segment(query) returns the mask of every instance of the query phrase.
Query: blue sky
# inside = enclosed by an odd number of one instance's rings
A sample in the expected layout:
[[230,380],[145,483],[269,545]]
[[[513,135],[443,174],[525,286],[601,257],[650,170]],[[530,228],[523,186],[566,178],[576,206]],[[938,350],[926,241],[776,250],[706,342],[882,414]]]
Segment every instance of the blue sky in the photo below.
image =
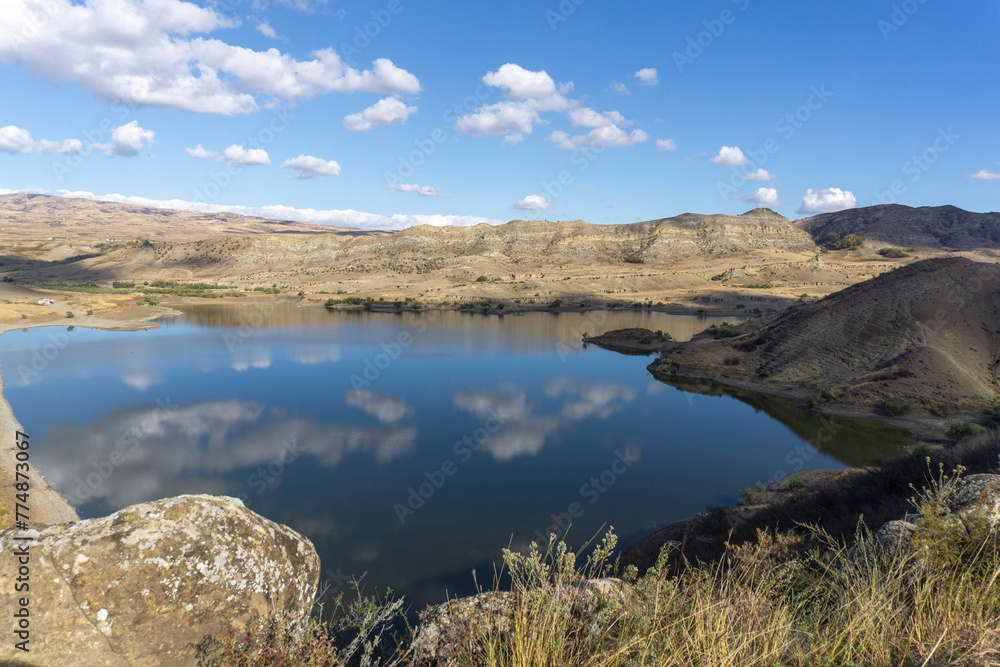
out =
[[1000,209],[1000,59],[996,51],[1000,1],[884,0],[807,3],[718,0],[696,3],[612,3],[595,0],[471,2],[308,0],[4,0],[0,20],[0,191],[47,192],[364,227],[399,228],[423,223],[464,225],[522,218],[625,223],[685,213],[738,213],[763,204],[791,218],[843,208],[893,202],[915,206],[953,204],[976,212]]

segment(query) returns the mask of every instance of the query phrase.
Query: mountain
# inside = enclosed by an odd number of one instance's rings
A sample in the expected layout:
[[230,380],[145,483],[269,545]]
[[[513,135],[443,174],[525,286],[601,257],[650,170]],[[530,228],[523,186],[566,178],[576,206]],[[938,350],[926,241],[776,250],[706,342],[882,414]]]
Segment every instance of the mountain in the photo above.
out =
[[357,229],[262,218],[225,212],[205,213],[84,199],[32,194],[17,193],[0,196],[0,234],[5,239],[47,239],[53,237],[102,241],[107,239],[128,240],[143,238],[177,241],[255,234],[287,234],[372,233]]
[[1000,213],[974,213],[952,206],[924,207],[915,208],[892,204],[853,209],[819,215],[797,221],[796,226],[810,234],[817,243],[822,243],[829,235],[838,238],[853,233],[882,245],[921,248],[972,249],[977,248],[1000,248]]
[[684,376],[709,376],[713,370],[723,373],[721,381],[776,392],[789,385],[818,394],[824,390],[837,401],[873,405],[892,398],[929,407],[944,403],[953,407],[966,406],[983,407],[997,392],[997,367],[1000,362],[1000,265],[976,262],[963,257],[942,257],[913,263],[847,288],[818,301],[791,308],[757,330],[728,339],[696,341],[653,363],[649,369],[656,374]]

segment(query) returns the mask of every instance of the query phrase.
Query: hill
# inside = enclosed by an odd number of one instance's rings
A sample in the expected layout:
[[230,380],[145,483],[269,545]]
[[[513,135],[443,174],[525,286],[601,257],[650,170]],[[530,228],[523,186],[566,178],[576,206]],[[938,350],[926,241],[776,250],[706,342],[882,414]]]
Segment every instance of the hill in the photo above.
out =
[[980,408],[997,394],[997,366],[1000,361],[1000,266],[957,257],[944,257],[916,262],[813,302],[789,309],[761,327],[729,338],[721,338],[739,330],[714,333],[720,340],[702,339],[685,345],[649,366],[653,374],[704,377],[718,371],[721,382],[754,387],[773,394],[792,387],[840,402],[872,406],[895,400],[929,408],[944,404],[954,408]]
[[867,240],[886,245],[919,248],[971,249],[1000,247],[1000,213],[974,213],[952,206],[924,207],[914,208],[895,204],[852,209],[819,215],[797,221],[796,225],[810,234],[818,244],[831,236],[838,238],[855,233]]

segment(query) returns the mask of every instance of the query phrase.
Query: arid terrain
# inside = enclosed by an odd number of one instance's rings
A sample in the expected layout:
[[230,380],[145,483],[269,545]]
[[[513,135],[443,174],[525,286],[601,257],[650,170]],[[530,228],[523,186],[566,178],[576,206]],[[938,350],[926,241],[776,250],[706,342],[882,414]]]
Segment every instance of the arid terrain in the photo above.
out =
[[[823,248],[809,232],[826,237],[831,224],[846,234],[866,226],[872,211],[882,228],[905,228],[909,219],[933,217],[937,209],[878,207],[840,214],[834,224],[819,216],[794,223],[768,209],[756,209],[739,216],[690,214],[628,225],[595,225],[584,222],[513,221],[501,226],[449,227],[420,226],[389,234],[221,214],[212,215],[75,199],[19,194],[0,197],[0,271],[19,284],[90,283],[109,287],[112,281],[210,281],[244,290],[275,285],[283,291],[304,291],[308,299],[324,292],[395,299],[418,298],[427,303],[522,299],[521,305],[549,303],[553,300],[624,303],[645,302],[680,308],[779,310],[804,298],[818,298],[916,260],[955,251],[947,234],[924,234],[925,245],[908,241],[908,257],[884,257],[876,253],[887,244],[902,244],[886,232],[852,250]],[[996,215],[963,213],[978,229],[999,229]],[[965,233],[959,240],[970,255],[988,261],[994,253],[968,247]],[[985,243],[993,232],[981,232]]]

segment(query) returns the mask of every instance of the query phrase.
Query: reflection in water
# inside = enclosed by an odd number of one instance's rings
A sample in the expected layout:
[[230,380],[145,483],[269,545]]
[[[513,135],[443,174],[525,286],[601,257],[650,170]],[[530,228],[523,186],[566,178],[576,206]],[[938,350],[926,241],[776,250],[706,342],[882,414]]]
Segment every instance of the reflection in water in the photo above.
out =
[[[828,425],[825,419],[782,401],[714,388],[695,393],[653,380],[645,369],[650,360],[577,345],[580,335],[636,325],[686,338],[712,321],[653,313],[609,313],[597,327],[594,313],[487,316],[458,313],[393,315],[243,304],[236,307],[201,307],[159,329],[125,334],[77,329],[38,373],[19,374],[49,342],[49,329],[0,336],[0,365],[14,411],[33,439],[33,456],[52,485],[78,503],[82,516],[103,515],[130,504],[187,492],[237,495],[256,512],[303,532],[314,541],[326,571],[368,576],[369,585],[390,586],[408,596],[416,607],[473,591],[470,568],[486,571],[504,546],[536,540],[574,501],[583,507],[567,538],[578,546],[609,523],[626,539],[717,503],[736,502],[736,491],[795,468],[835,468],[893,456],[905,435],[839,419],[834,434],[806,459],[798,453]],[[611,480],[606,471],[626,453],[642,460]],[[401,518],[394,507],[413,508]]]

